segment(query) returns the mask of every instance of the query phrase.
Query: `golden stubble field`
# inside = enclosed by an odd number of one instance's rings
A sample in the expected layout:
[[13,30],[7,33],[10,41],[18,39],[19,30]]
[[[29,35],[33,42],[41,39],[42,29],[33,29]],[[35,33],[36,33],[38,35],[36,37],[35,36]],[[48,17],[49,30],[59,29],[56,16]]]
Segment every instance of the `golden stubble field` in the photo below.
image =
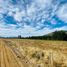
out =
[[0,39],[0,67],[67,67],[67,41],[55,41],[41,40],[37,40],[23,39]]

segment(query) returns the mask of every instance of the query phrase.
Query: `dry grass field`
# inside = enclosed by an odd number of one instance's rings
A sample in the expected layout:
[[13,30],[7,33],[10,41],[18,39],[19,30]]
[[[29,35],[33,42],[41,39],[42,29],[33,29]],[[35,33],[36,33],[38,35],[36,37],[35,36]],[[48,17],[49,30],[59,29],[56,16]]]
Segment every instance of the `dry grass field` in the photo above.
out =
[[67,67],[67,42],[65,41],[55,41],[41,40],[34,40],[20,39],[0,39],[0,67]]

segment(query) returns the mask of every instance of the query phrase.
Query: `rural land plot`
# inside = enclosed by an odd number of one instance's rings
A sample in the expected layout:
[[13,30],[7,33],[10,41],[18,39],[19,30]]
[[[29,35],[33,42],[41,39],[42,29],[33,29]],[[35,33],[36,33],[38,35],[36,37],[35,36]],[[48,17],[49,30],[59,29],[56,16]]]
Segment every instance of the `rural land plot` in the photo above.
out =
[[58,67],[59,64],[59,67],[67,67],[67,42],[65,41],[53,41],[39,40],[29,40],[25,39],[27,40],[23,39],[4,39],[0,40],[0,66],[3,67]]

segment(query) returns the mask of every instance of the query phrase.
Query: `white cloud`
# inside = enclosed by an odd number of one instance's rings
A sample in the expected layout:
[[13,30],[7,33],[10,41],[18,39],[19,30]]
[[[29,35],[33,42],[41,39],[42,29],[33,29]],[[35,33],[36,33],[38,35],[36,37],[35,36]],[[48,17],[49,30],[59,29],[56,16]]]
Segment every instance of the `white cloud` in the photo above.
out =
[[59,28],[55,28],[55,30],[67,30],[67,25]]
[[[50,28],[46,27],[44,29],[36,31],[36,28],[33,28],[29,26],[24,26],[26,27],[22,29],[22,28],[15,29],[11,28],[13,29],[8,28],[10,29],[6,28],[8,29],[4,28],[0,28],[0,36],[5,36],[3,37],[9,36],[8,37],[12,36],[16,36],[20,35],[24,37],[31,36],[41,36],[55,31],[58,30],[67,30],[66,27],[67,29],[67,26],[62,27],[58,28],[50,29],[52,28],[48,27]],[[9,34],[10,35],[8,35],[8,34]]]
[[[44,20],[47,20],[48,19],[50,15],[49,12],[50,12],[49,9],[52,9],[52,11],[54,10],[51,8],[54,8],[52,7],[56,5],[52,5],[52,0],[48,1],[49,0],[34,0],[31,4],[30,6],[27,6],[27,17],[31,20],[35,22],[38,22],[37,20],[39,19],[37,18],[44,18]],[[15,20],[20,21],[18,22],[23,21],[22,17],[26,17],[25,10],[23,7],[24,5],[23,6],[23,1],[19,3],[21,4],[17,4],[15,5],[11,4],[11,1],[7,0],[6,1],[2,0],[1,1],[0,5],[1,3],[1,9],[0,7],[1,14],[3,12],[7,13],[5,12],[8,12],[8,15],[13,16]],[[28,5],[30,4],[26,4]],[[21,7],[23,8],[20,8]],[[56,9],[56,8],[55,7],[55,9]],[[21,11],[20,12],[20,10],[21,10]],[[53,13],[54,13],[55,12],[53,12]],[[14,15],[14,13],[15,13],[15,14]],[[27,19],[27,21],[28,21],[28,20]]]
[[14,18],[15,20],[20,22],[21,20],[22,22],[22,13],[20,12],[16,12],[16,15],[15,13]]
[[57,12],[57,16],[62,20],[67,23],[67,3],[63,5],[62,5]]
[[[57,1],[55,5],[52,1],[55,1],[53,0],[32,0],[34,1],[30,4],[27,4],[27,9],[26,10],[27,14],[25,13],[25,9],[23,3],[24,2],[21,2],[17,4],[13,5],[15,4],[12,4],[10,0],[0,0],[0,28],[1,32],[0,30],[0,35],[5,36],[16,36],[20,35],[25,36],[37,36],[46,34],[52,32],[56,30],[62,30],[67,29],[67,27],[66,26],[61,28],[51,29],[50,27],[52,26],[47,25],[49,24],[44,25],[44,22],[50,20],[51,24],[55,24],[54,25],[57,23],[55,19],[51,18],[55,15],[56,15],[62,20],[65,22],[67,22],[67,6],[66,8],[67,4],[65,4],[60,7],[57,5],[59,5],[59,1],[58,3]],[[8,14],[6,15],[11,16],[15,19],[14,20],[18,21],[17,22],[16,21],[17,25],[11,24],[5,24],[4,17],[3,19],[3,14]],[[30,25],[26,25],[27,21],[31,24]],[[45,27],[44,28],[40,30],[41,27]],[[18,26],[21,28],[16,28]],[[57,9],[57,8],[59,8],[58,12]],[[24,22],[24,27],[23,25]],[[35,25],[37,26],[34,26]]]

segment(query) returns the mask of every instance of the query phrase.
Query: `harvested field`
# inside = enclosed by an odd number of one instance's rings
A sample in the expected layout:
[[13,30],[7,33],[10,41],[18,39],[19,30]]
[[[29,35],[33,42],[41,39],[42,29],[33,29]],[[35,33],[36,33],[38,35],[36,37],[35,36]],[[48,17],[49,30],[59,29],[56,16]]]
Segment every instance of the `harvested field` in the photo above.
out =
[[0,67],[67,67],[67,42],[65,41],[55,41],[41,40],[34,40],[20,39],[0,39]]

